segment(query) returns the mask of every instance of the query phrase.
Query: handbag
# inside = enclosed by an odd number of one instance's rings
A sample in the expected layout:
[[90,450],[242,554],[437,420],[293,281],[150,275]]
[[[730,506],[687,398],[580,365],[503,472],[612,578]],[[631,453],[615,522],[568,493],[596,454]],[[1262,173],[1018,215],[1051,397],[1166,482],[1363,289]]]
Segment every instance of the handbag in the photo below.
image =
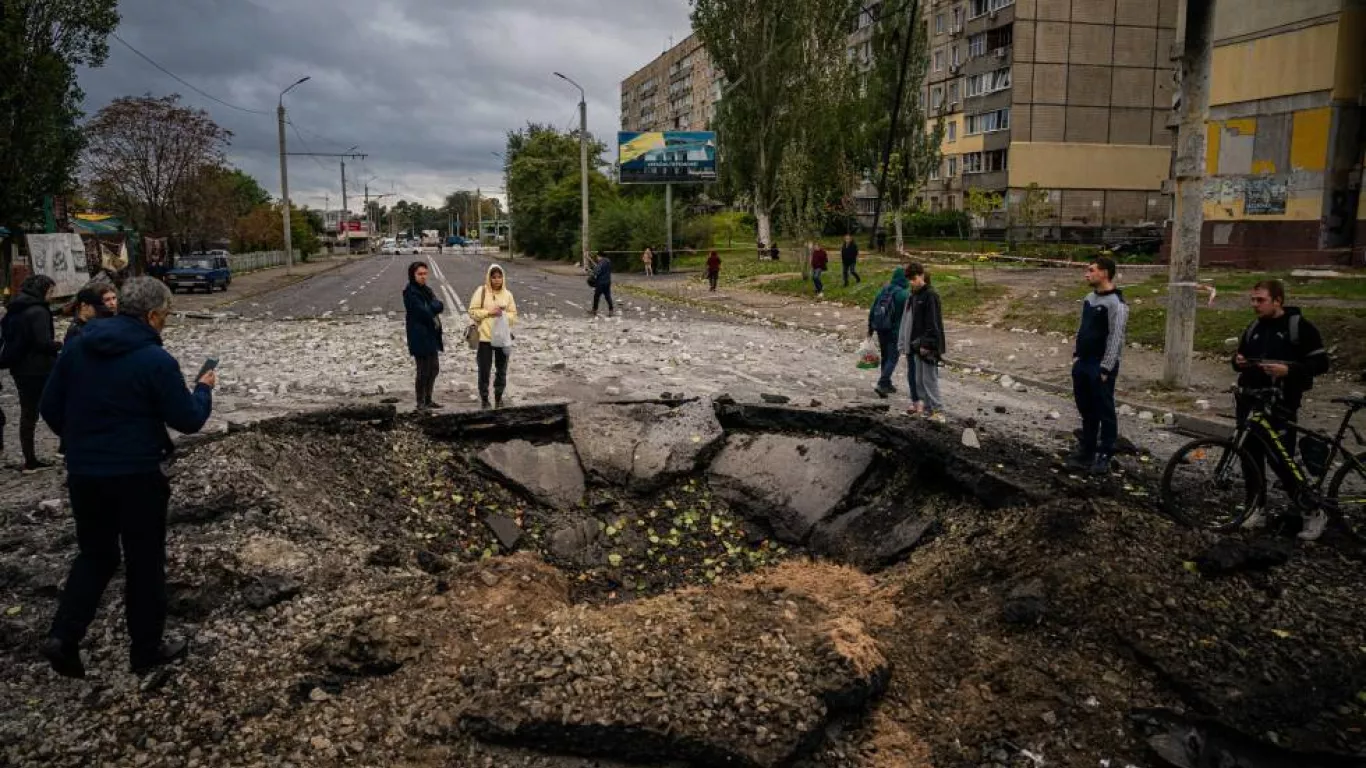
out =
[[[478,323],[472,321],[466,328],[464,333],[465,341],[469,348],[473,350],[477,350],[480,342],[480,332]],[[486,306],[483,286],[480,289],[480,299],[481,307]]]

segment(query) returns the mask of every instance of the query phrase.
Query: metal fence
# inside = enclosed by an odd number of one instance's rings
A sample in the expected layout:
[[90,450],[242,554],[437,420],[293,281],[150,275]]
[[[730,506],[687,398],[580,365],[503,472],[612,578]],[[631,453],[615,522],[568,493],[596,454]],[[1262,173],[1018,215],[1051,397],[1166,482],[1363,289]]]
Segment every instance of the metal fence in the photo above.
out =
[[[273,267],[283,266],[286,262],[285,251],[277,251],[255,252],[239,254],[233,254],[228,257],[230,269],[234,274],[238,274]],[[300,252],[295,250],[295,262],[301,261]]]

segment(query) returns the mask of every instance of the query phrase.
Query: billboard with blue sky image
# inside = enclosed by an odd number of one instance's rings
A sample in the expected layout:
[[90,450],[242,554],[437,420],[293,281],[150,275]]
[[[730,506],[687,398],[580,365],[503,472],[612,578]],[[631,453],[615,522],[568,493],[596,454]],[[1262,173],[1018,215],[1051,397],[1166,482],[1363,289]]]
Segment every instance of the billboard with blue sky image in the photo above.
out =
[[668,131],[664,132],[618,132],[620,181],[624,184],[639,183],[708,183],[716,181],[716,133],[707,131]]

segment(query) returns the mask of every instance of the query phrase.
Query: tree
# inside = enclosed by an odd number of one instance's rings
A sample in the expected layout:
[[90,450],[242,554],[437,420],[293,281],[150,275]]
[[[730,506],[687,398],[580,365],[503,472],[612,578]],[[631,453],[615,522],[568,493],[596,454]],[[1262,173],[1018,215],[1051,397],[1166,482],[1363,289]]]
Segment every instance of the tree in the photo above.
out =
[[84,95],[77,85],[76,68],[102,66],[108,53],[107,37],[119,23],[116,0],[5,0],[0,5],[0,97],[0,225],[16,232],[39,217],[44,196],[69,191],[82,146],[82,135],[75,124],[82,114],[79,107]]
[[986,218],[1001,208],[1003,199],[1000,193],[986,191],[980,188],[972,188],[968,192],[965,202],[965,207],[972,216],[972,222],[975,236],[980,239],[981,231],[985,226]]
[[1020,191],[1014,205],[1014,216],[1025,226],[1025,239],[1034,239],[1039,222],[1049,218],[1050,200],[1048,191],[1041,188],[1037,182],[1031,182],[1026,188]]
[[178,94],[165,97],[121,97],[100,110],[85,130],[88,142],[85,158],[85,171],[95,202],[116,212],[135,229],[146,232],[173,233],[186,239],[194,219],[190,213],[196,197],[204,193],[196,187],[222,167],[230,133],[218,126],[204,110],[180,106]]
[[[259,205],[236,223],[232,247],[234,251],[241,252],[283,250],[282,210],[279,203]],[[291,204],[291,245],[299,250],[304,260],[320,250],[321,242],[318,235],[322,230],[321,217],[314,211],[299,208]]]
[[[534,257],[558,259],[575,256],[578,249],[581,214],[579,143],[577,133],[561,133],[552,127],[530,124],[525,129],[509,133],[507,146],[509,195],[517,201],[517,237],[519,250]],[[616,196],[613,185],[598,169],[589,167],[590,211],[598,209]],[[589,158],[599,157],[605,148],[601,143],[589,138]]]
[[[886,14],[875,21],[872,41],[873,59],[861,105],[860,138],[856,145],[856,164],[876,183],[880,178],[899,87],[902,80],[903,58],[907,66],[887,167],[885,189],[878,190],[885,211],[892,216],[897,250],[903,247],[903,216],[916,192],[940,163],[944,128],[942,120],[936,120],[932,126],[927,126],[927,112],[920,85],[924,80],[929,60],[928,32],[922,13],[922,3],[912,1],[903,14]],[[909,40],[911,50],[905,51],[908,29],[914,31]]]
[[772,242],[772,215],[781,203],[778,178],[784,155],[830,93],[836,93],[850,66],[842,52],[854,5],[850,0],[693,0],[692,24],[715,65],[725,74],[728,85],[715,115],[722,169],[733,177],[734,187],[748,191],[758,224],[758,237],[766,242]]

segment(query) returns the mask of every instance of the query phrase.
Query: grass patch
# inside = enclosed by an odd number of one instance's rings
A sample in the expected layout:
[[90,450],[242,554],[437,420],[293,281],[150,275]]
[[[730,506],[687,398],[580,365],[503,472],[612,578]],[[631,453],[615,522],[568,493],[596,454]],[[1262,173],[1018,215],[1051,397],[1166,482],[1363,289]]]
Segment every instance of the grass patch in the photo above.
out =
[[[1360,301],[1366,304],[1366,273],[1357,278],[1323,278],[1295,277],[1289,272],[1256,272],[1241,270],[1203,270],[1201,276],[1205,280],[1212,280],[1221,297],[1248,293],[1257,282],[1266,279],[1280,279],[1285,283],[1287,291],[1287,304],[1294,305],[1296,298],[1333,299],[1347,301]],[[1152,275],[1145,283],[1138,284],[1149,291],[1156,289],[1160,295],[1166,295],[1169,276],[1165,273]]]
[[[980,318],[992,304],[1008,294],[1005,286],[981,283],[975,288],[970,275],[939,272],[932,276],[933,284],[940,296],[945,318],[961,321],[972,321]],[[893,268],[865,268],[860,273],[864,281],[844,287],[839,271],[824,275],[825,299],[848,305],[870,308],[882,287],[890,281]],[[810,297],[815,293],[811,281],[796,277],[768,281],[761,286],[760,290],[787,295]]]
[[[1334,370],[1338,372],[1351,371],[1366,367],[1366,311],[1335,308],[1316,308],[1306,316],[1318,327],[1329,349],[1337,348],[1332,358]],[[1242,309],[1215,309],[1202,307],[1197,310],[1196,331],[1194,345],[1197,352],[1216,355],[1227,354],[1224,344],[1226,339],[1238,337],[1252,320],[1252,312]],[[1054,331],[1069,335],[1075,334],[1080,318],[1080,308],[1073,302],[1069,304],[1070,311],[1060,312],[1015,299],[1002,319],[1007,326],[1047,332]],[[1131,306],[1126,340],[1160,349],[1164,346],[1166,326],[1166,310],[1160,306]]]
[[[722,261],[719,283],[723,285],[730,285],[746,281],[757,276],[789,273],[800,273],[801,265],[797,262],[782,260],[775,262],[767,259],[759,260],[751,253],[720,254]],[[699,271],[703,273],[698,279],[705,280],[705,264],[709,254],[703,252],[684,254],[676,253],[673,266],[675,270]]]

